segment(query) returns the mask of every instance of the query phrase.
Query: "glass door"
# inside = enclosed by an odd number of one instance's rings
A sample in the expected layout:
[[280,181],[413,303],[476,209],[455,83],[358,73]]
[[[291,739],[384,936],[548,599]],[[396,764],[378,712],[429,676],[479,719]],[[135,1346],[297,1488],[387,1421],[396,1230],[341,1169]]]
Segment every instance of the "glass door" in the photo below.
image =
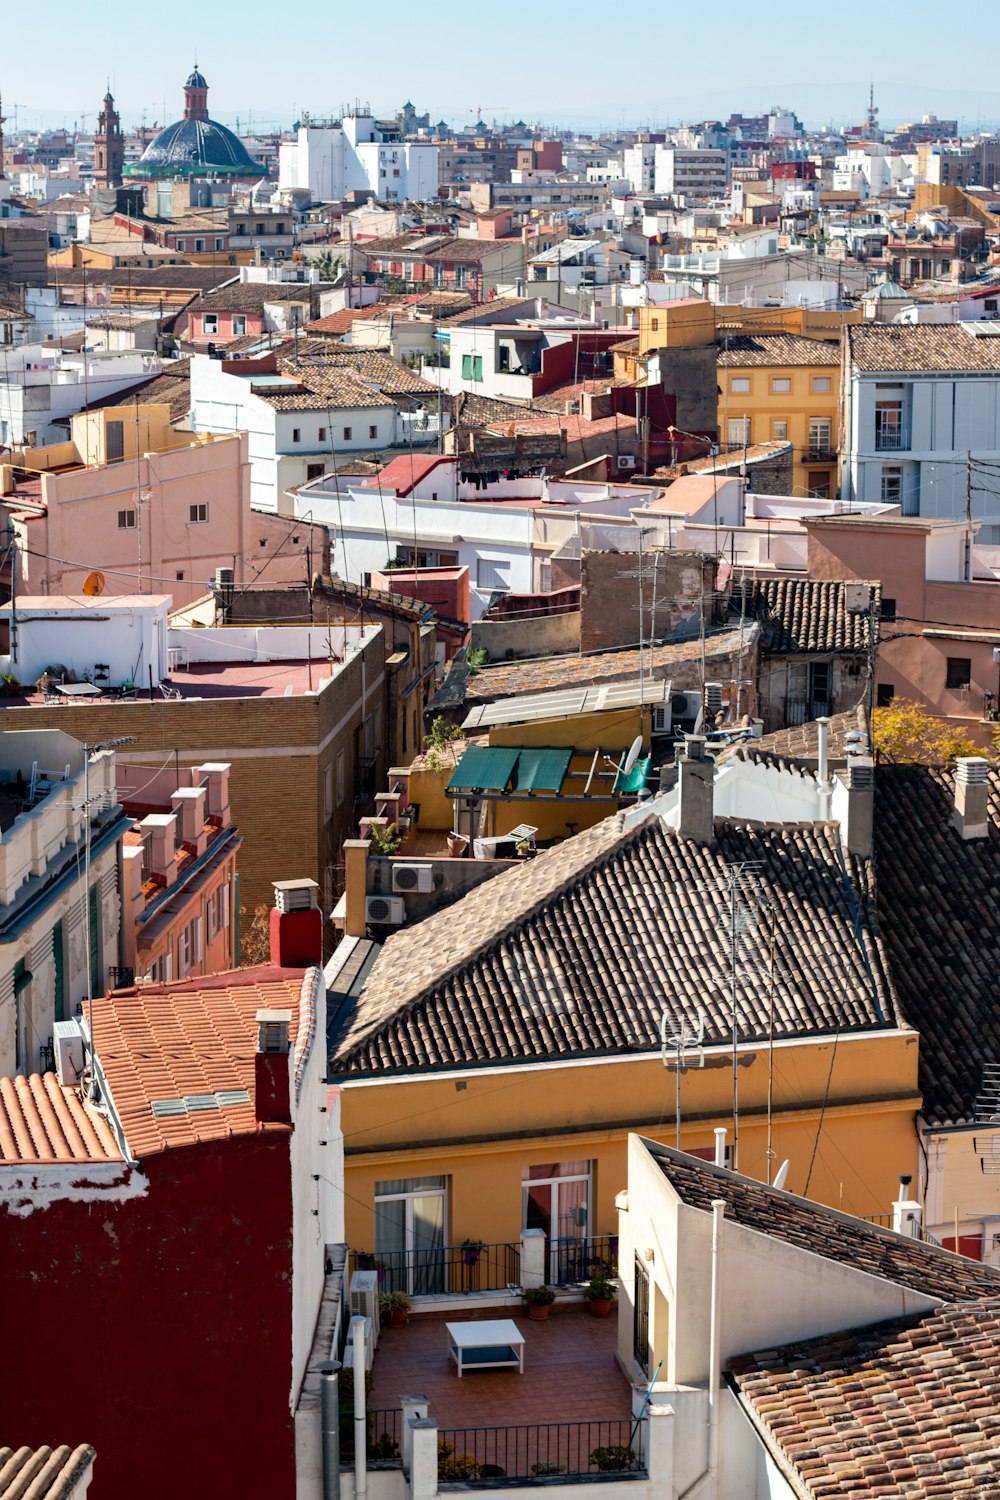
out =
[[550,1284],[559,1285],[587,1279],[586,1267],[589,1258],[591,1162],[584,1160],[531,1166],[524,1169],[522,1181],[522,1227],[528,1229],[541,1229],[546,1236],[547,1278]]
[[413,1179],[399,1179],[375,1183],[375,1249],[380,1291],[403,1291],[412,1296],[446,1291],[444,1240],[446,1179],[442,1176]]

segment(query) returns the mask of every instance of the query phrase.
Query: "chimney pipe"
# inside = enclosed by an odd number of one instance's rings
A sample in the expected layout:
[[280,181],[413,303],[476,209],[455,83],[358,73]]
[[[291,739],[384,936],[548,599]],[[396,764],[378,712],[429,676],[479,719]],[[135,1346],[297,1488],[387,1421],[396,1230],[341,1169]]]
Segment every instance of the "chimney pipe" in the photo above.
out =
[[817,770],[820,820],[829,820],[831,807],[832,789],[829,778],[829,718],[820,716],[817,720],[818,736],[818,766]]
[[678,758],[679,801],[678,818],[678,831],[684,837],[703,843],[710,843],[714,836],[714,784],[715,762],[704,754],[705,736],[689,735],[685,737],[685,754]]
[[342,1367],[341,1362],[336,1359],[320,1363],[322,1412],[323,1500],[340,1500],[340,1439],[339,1416],[339,1386],[338,1373]]
[[727,1129],[724,1127],[716,1127],[714,1131],[715,1139],[715,1153],[714,1164],[718,1167],[725,1167],[725,1161]]
[[866,857],[871,854],[874,834],[874,760],[870,755],[852,755],[846,768],[839,778],[847,789],[847,808],[845,839],[847,851],[853,854]]
[[982,757],[959,757],[956,764],[955,791],[955,804],[951,821],[962,839],[968,841],[988,837],[989,827],[988,801],[989,795],[989,763]]

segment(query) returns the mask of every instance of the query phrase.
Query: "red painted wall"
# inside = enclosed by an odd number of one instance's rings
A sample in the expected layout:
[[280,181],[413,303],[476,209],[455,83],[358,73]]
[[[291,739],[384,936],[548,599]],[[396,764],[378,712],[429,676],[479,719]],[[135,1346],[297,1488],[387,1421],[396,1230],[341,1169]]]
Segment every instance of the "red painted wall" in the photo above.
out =
[[91,1442],[97,1450],[98,1500],[176,1500],[177,1494],[283,1500],[294,1494],[294,1450],[289,1398],[291,1375],[291,1183],[288,1130],[277,1126],[262,1133],[163,1152],[146,1163],[150,1186],[146,1197],[122,1203],[59,1203],[18,1220],[0,1215],[0,1284],[3,1294],[0,1400],[4,1431],[26,1444]]

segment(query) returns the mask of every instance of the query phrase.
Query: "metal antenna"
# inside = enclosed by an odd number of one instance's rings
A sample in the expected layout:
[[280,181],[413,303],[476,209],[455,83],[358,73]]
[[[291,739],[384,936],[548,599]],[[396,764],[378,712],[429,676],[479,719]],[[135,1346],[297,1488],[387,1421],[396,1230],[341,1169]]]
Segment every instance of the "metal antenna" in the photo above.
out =
[[676,1079],[675,1122],[675,1142],[677,1151],[681,1151],[681,1076],[689,1067],[703,1068],[705,1060],[703,1046],[705,1027],[705,1012],[699,1007],[697,1031],[686,1030],[682,1020],[677,1030],[668,1031],[670,1017],[666,1010],[661,1015],[660,1026],[661,1056],[665,1068],[674,1070]]

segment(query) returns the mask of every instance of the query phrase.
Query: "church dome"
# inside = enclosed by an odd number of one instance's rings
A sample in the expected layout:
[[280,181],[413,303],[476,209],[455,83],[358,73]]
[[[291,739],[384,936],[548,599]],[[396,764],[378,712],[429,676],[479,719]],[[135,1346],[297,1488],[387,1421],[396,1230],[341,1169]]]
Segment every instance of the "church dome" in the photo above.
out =
[[137,163],[128,170],[128,175],[144,177],[173,176],[260,176],[261,170],[234,133],[208,116],[207,102],[208,84],[196,66],[185,82],[185,117],[164,128],[148,145]]

